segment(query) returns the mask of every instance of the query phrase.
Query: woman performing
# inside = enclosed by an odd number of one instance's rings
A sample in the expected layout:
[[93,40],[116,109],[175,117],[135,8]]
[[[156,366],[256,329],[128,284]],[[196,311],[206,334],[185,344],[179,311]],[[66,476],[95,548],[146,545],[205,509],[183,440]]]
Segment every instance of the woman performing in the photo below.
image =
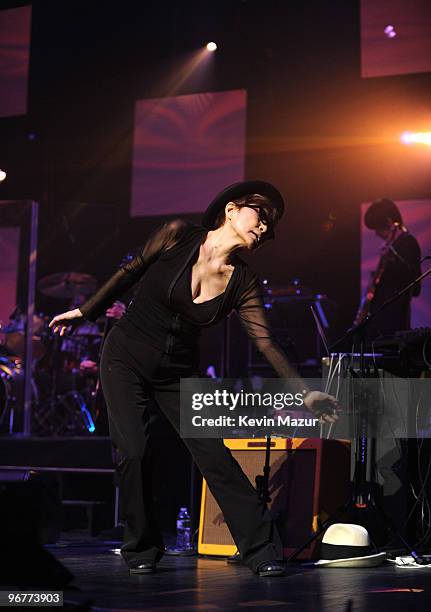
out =
[[[140,254],[114,274],[98,292],[79,308],[54,317],[49,326],[61,334],[84,319],[95,320],[123,293],[139,281],[135,298],[124,316],[109,334],[105,342],[100,365],[102,385],[107,405],[112,442],[119,451],[120,493],[125,530],[122,553],[131,573],[152,573],[163,554],[164,545],[153,508],[148,459],[148,440],[151,432],[147,404],[152,398],[179,433],[180,427],[180,378],[198,376],[198,342],[201,327],[217,324],[235,308],[250,336],[281,378],[298,378],[298,388],[303,390],[304,384],[271,337],[265,315],[260,286],[257,277],[236,254],[241,249],[254,250],[265,241],[274,237],[274,229],[284,210],[283,198],[275,187],[265,181],[246,181],[229,186],[216,197],[205,212],[202,227],[178,219],[167,223],[148,241]],[[278,576],[284,572],[281,540],[268,509],[221,439],[183,439],[219,505],[245,565],[260,576]],[[307,408],[324,415],[324,420],[333,422],[337,417],[338,404],[332,396],[312,390],[304,397]]]

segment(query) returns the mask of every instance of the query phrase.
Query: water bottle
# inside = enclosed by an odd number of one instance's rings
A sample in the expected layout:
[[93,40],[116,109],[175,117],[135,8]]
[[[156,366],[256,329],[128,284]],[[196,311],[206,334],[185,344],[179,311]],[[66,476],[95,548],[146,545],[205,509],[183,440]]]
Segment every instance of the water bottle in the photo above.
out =
[[192,549],[191,519],[188,511],[187,507],[181,507],[177,519],[177,533],[176,550],[188,550]]

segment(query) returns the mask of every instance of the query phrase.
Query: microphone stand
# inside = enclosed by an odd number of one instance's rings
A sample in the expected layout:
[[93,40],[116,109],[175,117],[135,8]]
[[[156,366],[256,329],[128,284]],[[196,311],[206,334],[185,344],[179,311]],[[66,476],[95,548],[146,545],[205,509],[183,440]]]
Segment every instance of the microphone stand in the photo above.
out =
[[269,494],[269,485],[270,465],[271,435],[266,436],[266,440],[265,461],[263,469],[263,476],[262,474],[255,476],[256,489],[258,494],[259,500],[266,504],[270,502],[271,498]]
[[91,413],[94,417],[97,425],[100,427],[100,423],[97,423],[100,415],[97,404],[99,400],[99,395],[101,391],[100,367],[100,363],[102,352],[107,335],[110,330],[112,326],[112,320],[105,315],[105,317],[100,345],[97,357],[97,362],[99,365],[97,372],[96,382],[92,391],[91,392],[90,407],[91,405]]
[[[293,560],[318,537],[323,533],[327,526],[340,516],[352,509],[360,514],[367,511],[371,507],[379,512],[383,519],[390,527],[392,533],[396,535],[417,563],[421,565],[429,563],[415,551],[395,526],[393,522],[380,505],[377,504],[374,498],[371,483],[367,481],[367,474],[368,440],[367,436],[368,424],[368,415],[362,410],[359,415],[359,435],[355,440],[355,467],[352,485],[352,494],[346,501],[334,514],[321,524],[318,530],[302,545],[287,558],[288,562]],[[359,375],[350,368],[350,373],[357,378],[366,378],[365,359],[365,340],[368,325],[392,304],[411,291],[411,289],[419,283],[431,273],[431,267],[405,287],[386,300],[374,313],[370,314],[358,325],[348,330],[342,337],[329,347],[330,353],[348,340],[353,340],[353,347],[357,338],[360,346],[359,358]]]

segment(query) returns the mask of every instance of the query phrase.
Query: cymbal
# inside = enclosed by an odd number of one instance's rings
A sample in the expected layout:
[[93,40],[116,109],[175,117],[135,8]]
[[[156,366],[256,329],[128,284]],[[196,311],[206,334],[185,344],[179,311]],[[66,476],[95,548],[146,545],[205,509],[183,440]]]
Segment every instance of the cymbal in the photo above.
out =
[[97,281],[95,277],[89,274],[74,272],[65,272],[63,273],[56,273],[43,277],[38,284],[38,290],[43,294],[51,297],[72,299],[78,295],[91,295],[97,289]]

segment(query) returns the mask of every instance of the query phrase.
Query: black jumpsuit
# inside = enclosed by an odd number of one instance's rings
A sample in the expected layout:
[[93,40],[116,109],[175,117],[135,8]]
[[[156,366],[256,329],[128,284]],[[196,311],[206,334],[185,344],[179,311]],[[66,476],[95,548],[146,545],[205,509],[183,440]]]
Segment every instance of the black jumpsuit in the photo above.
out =
[[[208,231],[203,228],[178,220],[165,225],[147,244],[141,254],[118,271],[100,290],[80,308],[85,318],[94,319],[125,291],[140,280],[134,300],[127,312],[107,337],[101,358],[101,380],[107,404],[111,439],[119,452],[120,491],[125,530],[122,554],[127,563],[138,561],[155,562],[161,558],[164,546],[153,508],[149,469],[150,462],[146,460],[150,430],[149,412],[146,408],[149,399],[153,399],[178,432],[180,418],[179,401],[180,379],[198,375],[198,341],[201,327],[217,323],[235,307],[248,332],[280,376],[292,377],[292,371],[283,354],[270,337],[265,317],[260,287],[256,277],[239,257],[234,260],[234,270],[224,293],[204,303],[194,305],[191,293],[191,270]],[[221,439],[183,439],[221,509],[244,563],[254,570],[263,562],[272,559],[282,559],[282,544],[277,530],[265,505],[258,498],[256,491]]]

